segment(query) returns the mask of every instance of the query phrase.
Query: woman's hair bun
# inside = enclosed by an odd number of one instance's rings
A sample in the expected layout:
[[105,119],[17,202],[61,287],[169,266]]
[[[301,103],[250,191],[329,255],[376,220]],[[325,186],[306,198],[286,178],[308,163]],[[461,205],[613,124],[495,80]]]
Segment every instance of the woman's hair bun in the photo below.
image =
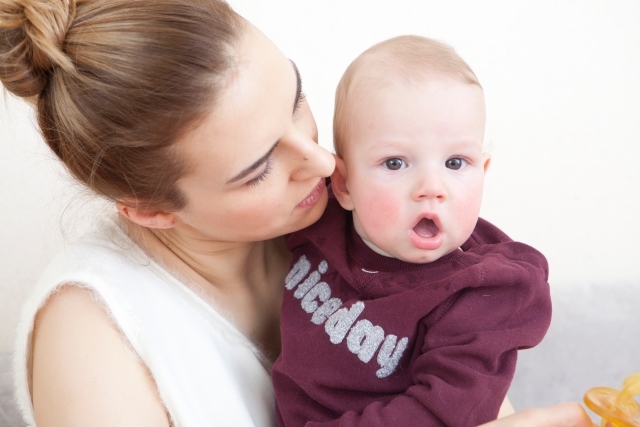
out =
[[75,14],[75,0],[0,0],[0,80],[8,91],[20,97],[29,98],[39,95],[47,84],[47,80],[54,69],[60,68],[73,73],[74,65],[63,50],[66,34],[73,21]]

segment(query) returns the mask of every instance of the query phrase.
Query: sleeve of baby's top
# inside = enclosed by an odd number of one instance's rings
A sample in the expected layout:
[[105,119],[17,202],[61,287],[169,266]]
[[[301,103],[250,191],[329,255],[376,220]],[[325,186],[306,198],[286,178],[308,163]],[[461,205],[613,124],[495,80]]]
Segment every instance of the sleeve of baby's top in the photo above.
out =
[[420,329],[424,336],[420,354],[411,366],[413,386],[387,403],[375,403],[366,407],[361,415],[350,411],[337,420],[325,423],[307,423],[306,427],[368,427],[406,425],[464,427],[476,426],[495,418],[508,389],[514,373],[518,349],[532,347],[541,341],[550,323],[551,309],[546,264],[543,256],[533,249],[520,243],[510,242],[493,247],[477,246],[472,250],[483,253],[483,278],[481,286],[464,288],[424,319]]

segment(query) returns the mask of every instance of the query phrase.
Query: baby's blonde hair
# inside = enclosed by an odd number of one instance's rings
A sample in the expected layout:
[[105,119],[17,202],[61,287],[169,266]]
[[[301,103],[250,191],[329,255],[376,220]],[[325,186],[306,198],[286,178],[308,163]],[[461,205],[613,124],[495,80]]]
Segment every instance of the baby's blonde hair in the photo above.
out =
[[339,83],[336,92],[333,128],[334,138],[334,148],[337,155],[342,158],[341,148],[344,144],[346,137],[348,124],[346,118],[347,101],[352,92],[359,82],[357,78],[363,71],[367,73],[367,77],[373,77],[376,82],[383,84],[388,80],[390,75],[411,81],[421,80],[438,75],[443,75],[455,78],[465,83],[481,86],[476,76],[469,66],[455,51],[452,47],[439,41],[420,36],[410,35],[405,35],[392,38],[379,43],[366,50],[360,55],[348,66]]

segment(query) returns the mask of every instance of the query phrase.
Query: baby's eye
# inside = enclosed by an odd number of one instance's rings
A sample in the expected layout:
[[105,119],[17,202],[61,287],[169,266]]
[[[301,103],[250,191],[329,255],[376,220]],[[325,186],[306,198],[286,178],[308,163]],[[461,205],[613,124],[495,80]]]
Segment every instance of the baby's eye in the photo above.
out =
[[460,158],[451,158],[446,161],[445,164],[446,167],[453,170],[457,170],[461,169],[467,165],[467,163],[464,159]]
[[398,170],[404,168],[402,167],[406,167],[406,163],[401,159],[397,158],[393,158],[386,160],[384,163],[385,167],[390,170]]

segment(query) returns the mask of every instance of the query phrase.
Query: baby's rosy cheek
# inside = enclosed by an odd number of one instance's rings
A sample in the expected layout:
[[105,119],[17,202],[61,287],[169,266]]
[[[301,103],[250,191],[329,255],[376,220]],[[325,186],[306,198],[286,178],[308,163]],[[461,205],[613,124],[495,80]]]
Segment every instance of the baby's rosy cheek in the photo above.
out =
[[460,228],[460,233],[467,233],[470,235],[474,228],[477,221],[478,215],[480,208],[480,200],[475,200],[471,197],[469,197],[470,201],[464,205],[460,206],[455,209],[456,213],[456,221]]
[[401,215],[401,206],[397,196],[390,194],[386,194],[381,191],[376,194],[372,194],[363,201],[363,207],[358,214],[363,226],[370,231],[380,231],[392,228],[394,224],[398,225]]

